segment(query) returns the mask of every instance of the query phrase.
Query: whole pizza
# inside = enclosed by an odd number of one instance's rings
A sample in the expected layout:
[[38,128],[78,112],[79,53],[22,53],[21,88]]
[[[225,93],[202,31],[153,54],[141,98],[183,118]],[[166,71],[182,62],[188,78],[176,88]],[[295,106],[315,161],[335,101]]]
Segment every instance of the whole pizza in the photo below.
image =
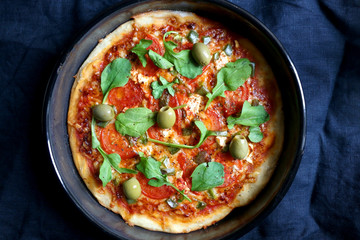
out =
[[100,204],[118,214],[131,226],[139,226],[150,230],[174,233],[184,233],[207,227],[222,219],[235,208],[248,204],[258,195],[270,178],[282,148],[283,140],[283,118],[281,96],[272,70],[261,53],[250,41],[219,23],[188,12],[162,10],[138,14],[101,40],[82,65],[75,77],[69,104],[68,117],[68,127],[69,139],[75,165],[83,181]]

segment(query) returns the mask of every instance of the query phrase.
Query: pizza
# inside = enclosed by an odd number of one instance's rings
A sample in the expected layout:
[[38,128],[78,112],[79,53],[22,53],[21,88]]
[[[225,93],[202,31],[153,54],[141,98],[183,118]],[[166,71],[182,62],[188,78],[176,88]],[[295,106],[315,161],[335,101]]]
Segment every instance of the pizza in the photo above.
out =
[[75,165],[86,186],[101,205],[118,214],[131,226],[139,226],[149,230],[173,233],[185,233],[211,226],[225,217],[235,208],[247,205],[254,200],[270,179],[283,146],[283,117],[281,95],[271,68],[257,47],[248,40],[220,23],[189,12],[161,10],[137,14],[100,40],[76,74],[70,97],[67,122],[70,145]]

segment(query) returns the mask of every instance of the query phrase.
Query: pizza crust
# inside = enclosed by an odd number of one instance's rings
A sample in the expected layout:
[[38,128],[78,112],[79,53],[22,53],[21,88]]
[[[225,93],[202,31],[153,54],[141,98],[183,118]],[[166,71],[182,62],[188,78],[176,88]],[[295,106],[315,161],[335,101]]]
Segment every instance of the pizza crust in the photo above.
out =
[[[113,199],[113,192],[108,188],[102,186],[101,182],[93,177],[88,165],[88,160],[79,151],[79,143],[77,140],[76,130],[77,106],[79,102],[81,90],[85,86],[91,82],[91,76],[98,71],[98,64],[102,60],[105,53],[120,39],[127,34],[131,32],[134,28],[147,27],[151,25],[161,26],[169,21],[169,18],[175,18],[180,22],[184,22],[189,21],[201,23],[202,20],[192,13],[176,11],[159,11],[155,12],[148,12],[134,16],[133,19],[123,24],[100,41],[80,68],[76,76],[72,90],[69,104],[68,123],[68,130],[73,159],[77,169],[81,177],[90,191],[99,202],[100,204],[116,213],[120,214],[125,221],[131,226],[136,225],[150,230],[167,232],[172,233],[184,233],[207,227],[222,219],[231,212],[233,208],[247,205],[255,198],[268,182],[276,166],[276,163],[282,147],[283,141],[283,122],[281,102],[281,98],[279,90],[275,88],[276,95],[275,100],[276,110],[273,114],[274,117],[266,123],[271,132],[265,137],[264,141],[272,142],[273,146],[266,154],[264,163],[257,168],[253,173],[257,180],[253,183],[246,183],[230,205],[217,208],[209,215],[199,215],[190,219],[186,217],[163,215],[160,219],[144,214],[132,214]],[[261,62],[266,66],[268,66],[265,60],[255,47],[247,39],[242,39],[240,43],[253,52],[257,58],[256,61]],[[259,80],[264,87],[272,87],[276,86],[274,83],[268,84],[266,80],[276,81],[270,69],[262,69],[268,78]]]

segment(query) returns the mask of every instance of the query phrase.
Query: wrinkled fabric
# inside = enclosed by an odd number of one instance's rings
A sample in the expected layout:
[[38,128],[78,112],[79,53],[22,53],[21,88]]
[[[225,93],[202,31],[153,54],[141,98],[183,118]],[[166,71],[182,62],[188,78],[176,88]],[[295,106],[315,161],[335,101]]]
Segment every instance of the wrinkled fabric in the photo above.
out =
[[[260,224],[245,235],[242,239],[360,239],[360,52],[360,1],[312,0],[236,1],[231,2],[245,9],[265,24],[277,37],[290,55],[297,69],[304,90],[307,112],[307,138],[305,152],[293,183],[283,200]],[[0,239],[96,239],[110,237],[84,216],[67,195],[57,177],[48,155],[45,141],[41,136],[41,115],[44,94],[49,77],[63,50],[74,41],[76,35],[100,13],[119,2],[114,0],[64,0],[60,1],[40,0],[36,1],[14,0],[1,0],[0,5],[0,104],[1,108],[0,141],[1,152],[0,183]]]

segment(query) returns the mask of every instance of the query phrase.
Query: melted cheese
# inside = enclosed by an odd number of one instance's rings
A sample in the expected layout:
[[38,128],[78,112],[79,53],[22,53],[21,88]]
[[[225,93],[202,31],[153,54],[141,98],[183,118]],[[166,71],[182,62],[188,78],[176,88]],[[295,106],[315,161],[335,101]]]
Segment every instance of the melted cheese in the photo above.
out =
[[223,52],[221,52],[219,57],[220,58],[215,61],[215,67],[217,71],[218,69],[218,71],[227,64],[231,60],[229,56],[228,56]]
[[197,116],[200,111],[204,106],[202,106],[202,96],[197,94],[192,94],[189,98],[186,104],[187,104],[185,108],[184,109],[186,112],[186,117],[188,121],[194,120],[192,119],[196,116]]

